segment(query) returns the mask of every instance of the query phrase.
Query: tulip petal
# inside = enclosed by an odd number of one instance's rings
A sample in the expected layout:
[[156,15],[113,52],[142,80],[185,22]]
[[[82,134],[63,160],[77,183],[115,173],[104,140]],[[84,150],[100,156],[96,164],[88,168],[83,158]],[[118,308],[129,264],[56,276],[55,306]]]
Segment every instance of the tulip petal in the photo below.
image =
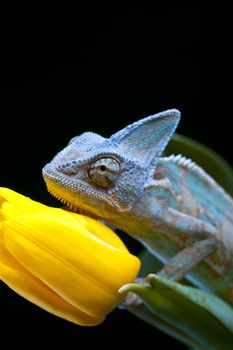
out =
[[92,326],[102,323],[105,317],[94,318],[86,314],[69,304],[39,280],[31,274],[4,248],[3,243],[0,238],[0,279],[16,292],[30,301],[51,313],[57,316],[80,325]]
[[[102,240],[116,248],[118,248],[123,251],[128,252],[127,248],[122,241],[110,228],[98,221],[89,217],[70,212],[64,212],[66,213],[72,217],[76,222],[82,222],[84,227],[90,232],[94,235],[98,237]],[[61,211],[65,211],[61,209],[57,209],[57,210]]]
[[[138,259],[127,252],[119,250],[100,240],[98,237],[94,236],[81,225],[76,222],[65,222],[57,215],[52,215],[52,212],[37,213],[37,216],[27,215],[21,216],[20,220],[16,222],[3,222],[4,239],[4,243],[8,251],[35,276],[41,280],[68,302],[84,312],[94,317],[101,317],[109,312],[121,301],[121,297],[118,295],[117,291],[121,285],[134,280],[141,264]],[[126,271],[130,263],[130,269]]]
[[[110,229],[94,219],[57,208],[52,208],[34,201],[6,188],[0,188],[0,248],[3,253],[0,257],[0,277],[12,288],[22,295],[51,312],[67,319],[75,319],[78,324],[94,325],[102,322],[106,315],[121,302],[122,298],[117,291],[124,284],[134,282],[140,267],[140,259],[130,254],[120,238]],[[4,257],[8,256],[8,264],[4,262]],[[15,263],[14,267],[9,263],[9,259]]]
[[1,207],[0,216],[0,220],[6,219],[11,219],[16,216],[22,214],[27,213],[27,214],[31,213],[47,211],[51,212],[52,211],[65,220],[73,220],[78,224],[82,223],[88,230],[101,239],[106,242],[122,250],[128,251],[126,247],[119,237],[110,229],[105,225],[91,218],[64,210],[59,208],[52,208],[50,207],[30,199],[22,195],[7,188],[0,187],[0,203]]
[[46,210],[50,210],[50,207],[47,206],[35,201],[16,192],[7,188],[1,187],[0,188],[0,206],[5,205],[6,203],[10,204],[15,208],[15,212],[19,213],[23,213],[27,212],[27,213],[31,212],[35,212],[35,210],[39,211]]

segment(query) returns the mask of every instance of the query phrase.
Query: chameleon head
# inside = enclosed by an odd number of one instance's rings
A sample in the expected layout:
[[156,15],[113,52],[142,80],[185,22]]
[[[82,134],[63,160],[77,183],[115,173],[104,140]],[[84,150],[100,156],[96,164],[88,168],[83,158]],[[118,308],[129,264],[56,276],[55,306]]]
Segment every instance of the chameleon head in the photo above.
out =
[[67,206],[73,211],[82,212],[92,215],[105,218],[110,217],[115,217],[124,211],[128,211],[133,203],[139,196],[142,188],[139,184],[143,182],[143,170],[133,162],[127,161],[121,155],[111,152],[107,140],[96,134],[88,132],[81,135],[71,140],[67,146],[59,153],[54,158],[54,159],[43,168],[43,176],[49,192]]
[[43,168],[43,176],[50,193],[59,199],[74,211],[83,211],[95,216],[105,218],[112,218],[131,210],[140,199],[147,184],[153,176],[155,166],[158,159],[174,131],[179,120],[180,115],[177,110],[170,110],[143,119],[126,127],[110,137],[106,139],[94,133],[87,132],[72,139],[66,147],[54,157],[54,159]]

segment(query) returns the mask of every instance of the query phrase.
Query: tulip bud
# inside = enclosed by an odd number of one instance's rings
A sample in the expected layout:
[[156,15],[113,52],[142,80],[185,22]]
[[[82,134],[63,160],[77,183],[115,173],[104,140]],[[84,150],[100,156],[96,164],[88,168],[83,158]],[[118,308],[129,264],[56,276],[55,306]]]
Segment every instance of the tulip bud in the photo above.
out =
[[123,285],[134,281],[140,268],[140,262],[138,258],[129,253],[123,243],[113,231],[99,222],[86,216],[69,212],[58,208],[49,207],[34,201],[6,188],[0,188],[0,279],[5,282],[8,286],[27,299],[48,311],[63,318],[81,325],[96,325],[102,322],[107,314],[111,311],[122,301],[122,297],[118,294],[118,289]]

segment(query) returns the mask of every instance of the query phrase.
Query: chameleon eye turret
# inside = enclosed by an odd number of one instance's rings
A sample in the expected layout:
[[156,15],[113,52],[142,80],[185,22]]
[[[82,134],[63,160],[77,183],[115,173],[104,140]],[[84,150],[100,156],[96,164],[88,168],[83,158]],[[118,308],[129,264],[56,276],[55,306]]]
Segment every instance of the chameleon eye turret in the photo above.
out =
[[103,157],[94,161],[91,165],[88,171],[88,176],[91,182],[98,186],[102,187],[103,188],[108,188],[112,187],[115,182],[120,174],[121,174],[121,167],[119,161],[112,157]]

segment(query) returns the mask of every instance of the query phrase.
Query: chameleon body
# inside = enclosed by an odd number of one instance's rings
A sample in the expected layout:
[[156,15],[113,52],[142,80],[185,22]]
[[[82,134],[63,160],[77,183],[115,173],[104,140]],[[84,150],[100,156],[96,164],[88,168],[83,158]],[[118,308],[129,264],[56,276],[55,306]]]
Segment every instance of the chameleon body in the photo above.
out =
[[164,263],[164,268],[158,273],[174,280],[179,280],[186,276],[193,284],[219,295],[233,305],[233,200],[204,170],[190,160],[179,155],[166,157],[160,157],[175,130],[180,119],[180,112],[174,108],[140,120],[124,128],[108,138],[89,132],[84,133],[72,139],[64,149],[56,155],[52,161],[44,167],[43,174],[47,187],[50,192],[73,210],[85,213],[123,230],[141,242],[157,257]]

